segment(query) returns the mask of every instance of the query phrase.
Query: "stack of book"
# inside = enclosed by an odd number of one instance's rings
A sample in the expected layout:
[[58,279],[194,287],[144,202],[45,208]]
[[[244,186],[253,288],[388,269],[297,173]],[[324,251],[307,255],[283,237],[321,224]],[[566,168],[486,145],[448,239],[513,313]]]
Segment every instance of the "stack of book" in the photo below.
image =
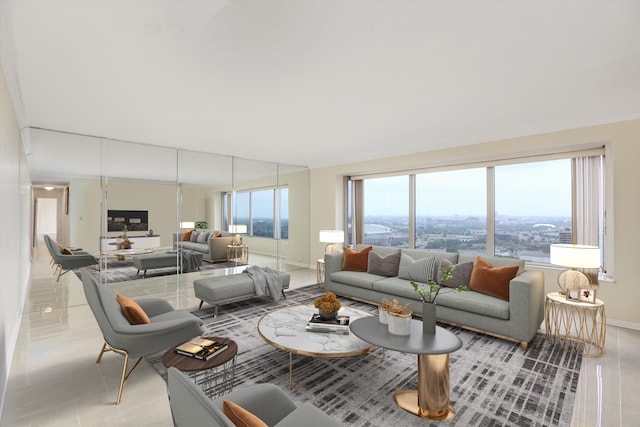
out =
[[217,355],[226,349],[229,345],[207,338],[197,337],[177,347],[175,351],[179,354],[206,361]]
[[314,313],[306,326],[306,331],[311,332],[331,333],[347,335],[349,334],[349,316],[338,316],[334,319],[330,320],[323,320],[318,313]]

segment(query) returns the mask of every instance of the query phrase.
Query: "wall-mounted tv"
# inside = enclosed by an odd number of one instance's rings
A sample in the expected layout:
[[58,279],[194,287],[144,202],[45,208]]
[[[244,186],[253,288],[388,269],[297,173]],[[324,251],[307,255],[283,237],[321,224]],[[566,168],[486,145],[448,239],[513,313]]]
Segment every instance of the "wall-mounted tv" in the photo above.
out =
[[107,215],[107,219],[108,231],[122,231],[124,226],[126,225],[129,232],[136,231],[148,231],[148,211],[136,210],[108,210]]

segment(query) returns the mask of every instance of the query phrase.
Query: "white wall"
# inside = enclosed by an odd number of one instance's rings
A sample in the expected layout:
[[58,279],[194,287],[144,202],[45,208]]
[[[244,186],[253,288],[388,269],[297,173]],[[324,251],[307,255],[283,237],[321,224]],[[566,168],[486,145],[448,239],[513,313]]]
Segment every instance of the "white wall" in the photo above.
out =
[[[323,229],[344,229],[343,218],[343,197],[342,178],[346,175],[426,167],[436,165],[455,164],[529,154],[538,154],[606,143],[610,143],[612,151],[607,158],[607,167],[613,179],[613,206],[608,207],[608,215],[613,215],[614,282],[601,283],[598,297],[605,301],[608,323],[640,329],[640,312],[637,308],[638,273],[636,269],[640,230],[638,226],[640,207],[640,193],[637,189],[640,179],[640,120],[588,127],[484,143],[451,149],[434,151],[364,162],[351,163],[329,168],[311,170],[311,218],[310,235],[312,259],[323,255],[323,246],[318,240],[318,230]],[[557,279],[560,269],[548,268],[543,270],[545,274],[545,286],[548,292],[557,290]]]
[[0,415],[2,410],[10,368],[19,330],[29,276],[30,266],[30,246],[29,242],[30,218],[30,183],[26,161],[21,141],[19,128],[10,99],[2,70],[0,68],[0,201],[0,222],[3,226],[3,237],[0,241],[0,269],[2,280],[0,287]]

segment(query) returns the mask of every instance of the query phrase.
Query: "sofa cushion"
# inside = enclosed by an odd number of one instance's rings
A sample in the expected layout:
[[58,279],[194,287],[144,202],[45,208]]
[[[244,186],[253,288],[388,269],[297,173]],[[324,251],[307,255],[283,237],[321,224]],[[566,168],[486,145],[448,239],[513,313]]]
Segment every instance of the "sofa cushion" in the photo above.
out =
[[120,306],[123,313],[131,325],[144,324],[151,324],[150,320],[148,316],[140,306],[137,302],[123,295],[119,294],[116,296],[116,300]]
[[407,299],[420,301],[420,296],[416,293],[408,280],[401,279],[397,277],[389,277],[387,278],[383,278],[372,283],[374,291],[383,293],[393,295],[402,299]]
[[477,255],[474,265],[470,282],[470,289],[479,292],[499,298],[509,302],[509,282],[518,274],[518,266],[513,266],[495,267],[490,263],[481,257]]
[[373,289],[373,283],[379,280],[387,278],[384,276],[376,275],[364,272],[346,271],[339,271],[331,273],[331,281],[347,284],[351,286],[368,289]]
[[435,256],[430,256],[416,260],[403,252],[401,255],[398,273],[399,279],[412,280],[422,283],[427,283],[428,280],[434,278],[434,268],[436,261]]
[[326,414],[316,407],[309,403],[304,403],[291,412],[284,418],[277,423],[274,427],[289,427],[312,426],[334,427],[338,427],[343,425]]
[[344,257],[342,269],[344,271],[355,271],[366,272],[368,267],[368,256],[373,246],[367,246],[357,251],[353,249],[349,248],[344,248],[343,255],[344,253]]
[[191,236],[194,230],[190,230],[185,232],[184,232],[182,236],[182,241],[190,241]]
[[439,283],[443,277],[443,268],[446,270],[454,266],[456,266],[452,274],[452,278],[442,284],[445,286],[456,288],[460,286],[469,286],[474,263],[473,262],[469,262],[454,264],[447,259],[443,258],[437,272],[437,279]]
[[208,231],[201,231],[198,235],[197,239],[197,243],[207,243],[207,241],[210,235],[210,232]]
[[249,411],[234,403],[227,400],[223,400],[223,414],[228,417],[236,427],[268,427],[268,425],[258,417]]
[[200,231],[198,230],[193,230],[193,231],[190,236],[190,242],[197,243],[198,236],[200,233]]
[[395,253],[384,256],[370,250],[368,258],[368,265],[367,272],[373,274],[384,276],[398,276],[398,271],[400,259],[400,252]]
[[509,320],[510,316],[510,304],[506,301],[484,294],[478,292],[470,291],[454,292],[446,291],[439,294],[437,300],[437,306],[443,306],[462,311],[505,320]]

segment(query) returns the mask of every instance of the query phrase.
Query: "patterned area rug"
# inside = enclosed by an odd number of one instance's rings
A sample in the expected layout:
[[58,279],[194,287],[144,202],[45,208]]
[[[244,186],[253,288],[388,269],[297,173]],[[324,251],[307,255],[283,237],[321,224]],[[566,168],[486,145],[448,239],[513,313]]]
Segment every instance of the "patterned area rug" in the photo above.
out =
[[[212,319],[213,309],[199,310],[193,313],[205,320],[206,332],[211,335],[225,336],[235,340],[239,347],[237,358],[235,384],[236,388],[255,383],[269,382],[279,385],[297,403],[310,402],[345,425],[358,426],[565,426],[570,423],[582,356],[564,352],[550,345],[542,334],[536,334],[525,354],[518,344],[453,327],[445,326],[463,341],[463,348],[450,355],[450,400],[457,413],[453,420],[436,422],[420,419],[397,407],[393,400],[393,393],[398,389],[417,389],[417,356],[387,350],[385,359],[316,359],[294,355],[294,377],[311,369],[312,373],[293,390],[289,389],[289,354],[265,343],[257,334],[257,321],[266,313],[284,304],[309,303],[323,291],[314,285],[287,291],[287,300],[275,303],[269,299],[257,299],[223,306],[217,320]],[[157,371],[166,378],[160,352],[147,358]],[[373,313],[374,307],[342,298],[343,304],[367,309]]]
[[[122,261],[117,260],[114,258],[110,258],[107,263],[107,267],[100,271],[89,269],[94,276],[99,279],[101,273],[106,276],[106,283],[112,283],[126,281],[143,279],[143,272],[137,273],[137,269],[134,265],[130,257]],[[147,270],[146,278],[170,275],[174,275],[177,271],[176,267],[169,267],[165,268],[156,268]],[[203,262],[199,269],[202,271],[223,268],[230,266],[225,262],[213,263]],[[80,270],[75,270],[76,275],[80,278]]]

